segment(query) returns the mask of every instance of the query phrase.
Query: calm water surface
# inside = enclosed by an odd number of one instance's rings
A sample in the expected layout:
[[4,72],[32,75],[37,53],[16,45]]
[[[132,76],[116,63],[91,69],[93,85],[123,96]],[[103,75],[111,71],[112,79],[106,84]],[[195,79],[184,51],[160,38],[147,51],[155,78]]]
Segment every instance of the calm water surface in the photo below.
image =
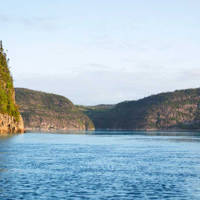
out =
[[95,134],[61,134],[29,133],[10,137],[0,138],[0,200],[40,200],[87,199],[118,200],[116,199],[129,200],[146,199],[159,200],[163,199],[182,200],[191,200],[200,199],[200,134],[196,133],[158,133],[132,132],[106,132],[102,131]]

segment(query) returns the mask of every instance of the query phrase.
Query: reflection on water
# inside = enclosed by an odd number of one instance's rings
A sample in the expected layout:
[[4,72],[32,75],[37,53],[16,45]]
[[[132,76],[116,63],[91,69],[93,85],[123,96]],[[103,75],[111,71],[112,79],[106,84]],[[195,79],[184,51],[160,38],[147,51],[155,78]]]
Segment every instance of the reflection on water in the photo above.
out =
[[178,132],[145,132],[100,131],[96,132],[88,132],[86,134],[58,134],[30,133],[8,137],[0,137],[0,199],[5,200],[17,200],[21,199],[30,200],[78,199],[132,199],[171,199],[175,200],[194,199],[200,199],[200,136],[198,132]]

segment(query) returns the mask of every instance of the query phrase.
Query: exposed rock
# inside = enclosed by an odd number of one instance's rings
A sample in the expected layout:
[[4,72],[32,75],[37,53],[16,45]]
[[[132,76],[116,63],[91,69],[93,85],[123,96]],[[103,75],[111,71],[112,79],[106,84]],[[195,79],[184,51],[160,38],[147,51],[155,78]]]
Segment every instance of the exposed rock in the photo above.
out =
[[0,134],[4,134],[17,133],[23,133],[24,131],[24,126],[23,121],[20,115],[20,119],[17,121],[16,122],[15,118],[7,114],[0,114]]

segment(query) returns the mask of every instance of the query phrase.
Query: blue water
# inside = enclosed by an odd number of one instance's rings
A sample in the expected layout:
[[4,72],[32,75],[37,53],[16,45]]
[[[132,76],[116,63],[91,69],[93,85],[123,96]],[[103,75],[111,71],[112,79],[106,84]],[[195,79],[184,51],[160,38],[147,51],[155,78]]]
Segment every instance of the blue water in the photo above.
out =
[[200,137],[198,133],[166,133],[162,132],[158,133],[132,132],[106,132],[102,131],[95,134],[62,134],[28,133],[11,137],[4,137],[0,138],[0,200],[70,200],[87,199],[115,200],[119,199],[126,200],[148,199],[157,200],[165,199],[180,200],[191,200],[200,199]]

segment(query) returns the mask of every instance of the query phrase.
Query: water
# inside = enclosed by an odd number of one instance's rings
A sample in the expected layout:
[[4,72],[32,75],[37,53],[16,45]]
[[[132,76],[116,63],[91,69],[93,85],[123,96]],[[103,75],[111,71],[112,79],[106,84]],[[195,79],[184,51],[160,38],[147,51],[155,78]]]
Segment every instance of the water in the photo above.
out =
[[106,132],[102,131],[95,134],[51,134],[29,133],[6,138],[0,138],[0,200],[61,200],[65,199],[70,200],[86,199],[117,200],[117,199],[128,200],[146,199],[159,200],[163,199],[182,200],[200,199],[200,137],[198,133],[166,133],[162,132],[158,133],[132,132]]

